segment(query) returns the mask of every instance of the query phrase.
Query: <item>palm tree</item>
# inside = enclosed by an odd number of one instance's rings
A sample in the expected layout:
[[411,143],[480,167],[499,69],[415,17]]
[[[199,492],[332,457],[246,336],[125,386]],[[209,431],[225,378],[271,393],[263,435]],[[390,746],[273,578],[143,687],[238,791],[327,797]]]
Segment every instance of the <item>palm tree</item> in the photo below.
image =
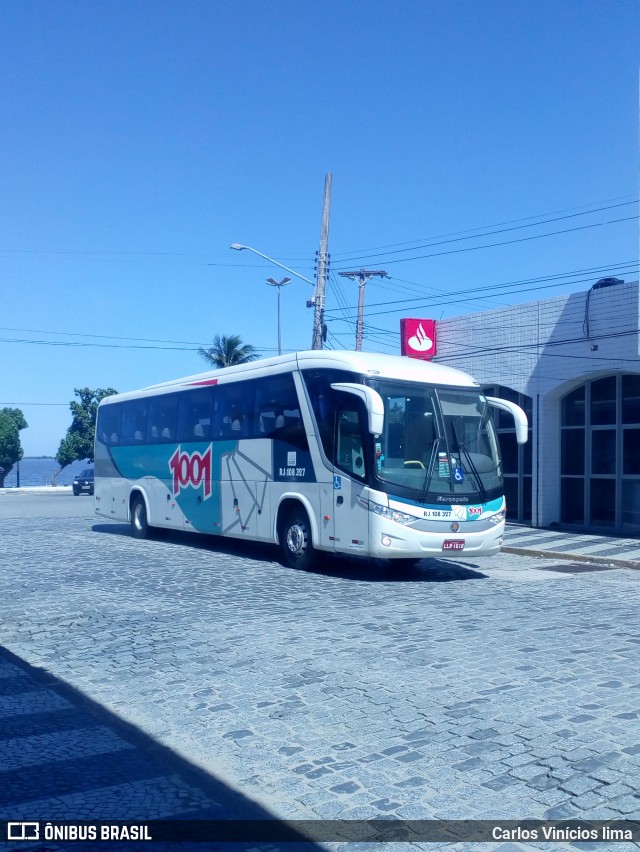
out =
[[243,343],[239,335],[222,336],[216,335],[213,342],[213,346],[207,349],[200,348],[197,353],[215,368],[220,368],[247,363],[255,360],[260,357],[253,346]]

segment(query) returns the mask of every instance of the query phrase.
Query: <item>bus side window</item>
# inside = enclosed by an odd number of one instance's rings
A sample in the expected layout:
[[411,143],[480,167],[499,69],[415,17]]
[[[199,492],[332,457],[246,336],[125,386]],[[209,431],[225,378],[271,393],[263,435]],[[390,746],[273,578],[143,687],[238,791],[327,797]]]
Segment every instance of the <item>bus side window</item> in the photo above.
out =
[[177,436],[177,441],[186,442],[208,440],[211,436],[211,417],[213,397],[211,388],[191,390],[179,394],[179,402]]
[[359,478],[364,478],[365,472],[363,440],[358,410],[343,408],[337,411],[336,445],[335,462],[336,466]]
[[259,423],[257,423],[254,431],[254,411],[255,381],[245,381],[236,383],[220,385],[217,389],[220,396],[219,409],[220,437],[234,440],[259,436]]
[[308,441],[301,414],[294,380],[291,372],[265,377],[256,381],[256,410],[257,414],[256,437],[272,438],[294,446],[301,450],[308,450]]
[[178,397],[174,393],[150,398],[149,403],[148,425],[147,442],[152,443],[160,443],[173,440],[175,436],[178,405]]
[[317,425],[317,431],[321,441],[323,450],[328,460],[335,464],[334,453],[335,423],[336,409],[338,405],[338,394],[331,388],[331,384],[337,382],[355,382],[359,380],[357,375],[343,370],[322,370],[311,369],[301,371]]
[[128,400],[122,404],[122,426],[120,438],[120,443],[126,445],[130,445],[142,442],[147,432],[147,399]]
[[115,402],[115,404],[104,405],[99,408],[98,421],[96,432],[102,443],[108,446],[118,444],[119,440],[122,405]]

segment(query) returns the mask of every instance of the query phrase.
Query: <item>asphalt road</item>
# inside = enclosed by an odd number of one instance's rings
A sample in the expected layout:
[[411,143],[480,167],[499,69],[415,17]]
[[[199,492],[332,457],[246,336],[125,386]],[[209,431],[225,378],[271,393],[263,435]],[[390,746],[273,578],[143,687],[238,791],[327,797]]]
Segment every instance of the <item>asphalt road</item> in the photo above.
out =
[[[19,492],[0,494],[0,643],[20,661],[79,691],[99,707],[233,790],[282,818],[364,819],[386,817],[409,819],[637,818],[640,812],[637,781],[640,776],[639,572],[623,568],[609,570],[505,554],[486,560],[424,560],[417,569],[399,574],[382,564],[327,558],[320,570],[303,574],[280,564],[275,548],[176,534],[145,542],[131,538],[126,526],[94,519],[92,498]],[[68,816],[96,792],[47,790],[38,800],[43,819]],[[0,712],[15,720],[36,712],[29,704],[17,705],[0,692]],[[107,734],[94,750],[103,756],[115,747]],[[141,820],[150,814],[143,796],[134,805]],[[70,739],[63,759],[81,758]],[[0,717],[0,747],[15,744],[15,737],[2,740]]]

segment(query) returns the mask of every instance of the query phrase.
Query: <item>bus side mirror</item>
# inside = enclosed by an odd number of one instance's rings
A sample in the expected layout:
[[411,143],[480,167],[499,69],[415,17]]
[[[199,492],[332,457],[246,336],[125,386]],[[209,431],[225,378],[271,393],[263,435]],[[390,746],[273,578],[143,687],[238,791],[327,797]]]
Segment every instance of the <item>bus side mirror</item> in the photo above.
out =
[[382,434],[384,425],[384,406],[383,401],[379,393],[369,386],[353,383],[333,383],[330,387],[334,390],[345,392],[357,396],[363,400],[367,409],[368,419],[368,429],[371,434]]
[[509,412],[513,416],[515,423],[516,439],[518,444],[523,444],[527,442],[528,438],[528,420],[524,411],[517,405],[513,402],[498,398],[492,397],[486,397],[488,403],[497,408]]

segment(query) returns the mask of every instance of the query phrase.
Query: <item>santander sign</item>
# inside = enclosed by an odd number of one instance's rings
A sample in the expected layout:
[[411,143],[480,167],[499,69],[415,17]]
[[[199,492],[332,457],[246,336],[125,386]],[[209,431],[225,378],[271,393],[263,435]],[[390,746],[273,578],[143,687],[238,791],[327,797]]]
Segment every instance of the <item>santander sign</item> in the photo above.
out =
[[401,355],[428,360],[436,354],[436,320],[427,319],[403,318],[401,322]]

